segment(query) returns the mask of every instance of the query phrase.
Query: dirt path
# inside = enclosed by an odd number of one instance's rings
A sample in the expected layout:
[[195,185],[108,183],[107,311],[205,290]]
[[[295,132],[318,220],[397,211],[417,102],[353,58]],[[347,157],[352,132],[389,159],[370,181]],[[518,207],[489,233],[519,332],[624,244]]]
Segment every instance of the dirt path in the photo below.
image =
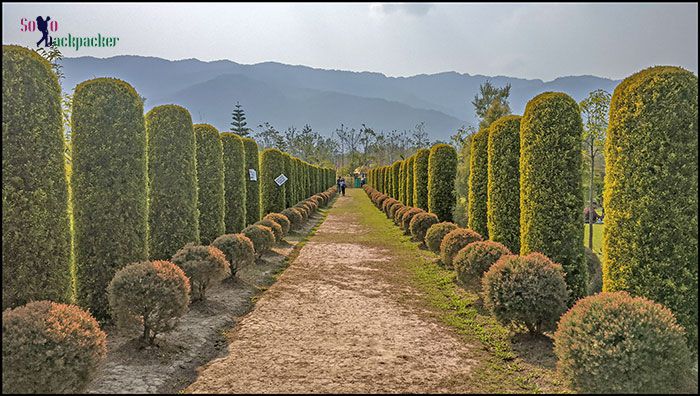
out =
[[301,250],[297,258],[270,289],[265,292],[256,304],[255,309],[245,316],[231,333],[228,355],[214,361],[202,368],[197,379],[184,392],[207,393],[251,393],[349,392],[354,393],[377,392],[467,392],[470,388],[467,383],[453,379],[467,377],[478,362],[470,359],[476,347],[466,344],[453,333],[410,304],[400,303],[417,292],[404,285],[392,284],[392,277],[383,276],[384,266],[390,258],[390,251],[356,241],[370,232],[358,219],[361,214],[347,211],[353,200],[367,199],[363,191],[350,189],[347,197],[340,197],[317,232]]

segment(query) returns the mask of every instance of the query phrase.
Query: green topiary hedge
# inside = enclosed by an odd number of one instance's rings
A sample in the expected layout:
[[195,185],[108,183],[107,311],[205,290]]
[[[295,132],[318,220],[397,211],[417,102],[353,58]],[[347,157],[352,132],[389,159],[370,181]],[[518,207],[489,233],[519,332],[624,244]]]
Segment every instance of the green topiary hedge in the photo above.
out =
[[399,196],[398,200],[405,205],[407,203],[406,198],[406,161],[400,161],[399,172]]
[[[625,292],[599,294],[579,300],[560,320],[554,339],[554,350],[558,359],[558,370],[577,393],[609,393],[626,394],[649,393],[679,393],[679,380],[689,376],[692,365],[685,332],[668,308],[642,297],[633,298]],[[694,375],[697,381],[697,371]]]
[[409,229],[413,240],[420,242],[421,246],[425,246],[425,240],[426,234],[430,227],[439,222],[437,215],[423,211],[415,215],[411,220],[409,225]]
[[249,178],[246,164],[245,151],[243,141],[239,135],[231,132],[222,132],[220,136],[223,148],[224,168],[225,214],[225,233],[238,233],[245,227],[246,219],[246,183]]
[[623,80],[614,91],[610,109],[610,119],[605,148],[606,166],[604,199],[605,217],[605,231],[603,239],[604,291],[626,290],[633,295],[645,296],[670,308],[687,330],[691,344],[697,351],[698,286],[698,77],[681,68],[660,66],[644,70]]
[[142,100],[129,84],[119,80],[107,78],[98,78],[81,83],[75,89],[71,119],[72,125],[72,174],[74,225],[74,238],[77,296],[78,304],[90,310],[100,320],[108,317],[107,287],[117,270],[130,263],[144,261],[148,258],[147,241],[148,212],[147,207],[147,162],[146,135]]
[[62,302],[70,301],[70,233],[68,213],[68,194],[64,158],[64,146],[62,130],[61,89],[51,65],[34,51],[14,45],[3,45],[2,68],[2,198],[2,309],[18,306],[30,301],[46,299]]
[[456,151],[451,145],[443,144],[437,144],[431,148],[430,152],[428,168],[428,211],[436,214],[441,221],[452,221],[452,210],[455,203],[454,183],[455,179],[457,162],[457,155]]
[[196,160],[197,170],[198,196],[199,226],[199,236],[201,243],[208,244],[225,232],[224,216],[225,212],[224,187],[223,150],[218,131],[213,126],[206,124],[196,124],[194,128],[197,146],[197,156]]
[[399,189],[400,191],[400,176],[401,178],[400,171],[401,161],[395,161],[391,167],[391,196],[395,199],[400,200]]
[[428,211],[428,171],[430,151],[429,149],[420,149],[416,151],[413,169],[414,184],[413,189],[413,206],[420,208],[424,210]]
[[182,269],[189,280],[191,288],[191,301],[206,300],[206,289],[232,275],[230,264],[221,250],[214,246],[197,245],[189,243],[175,253],[171,260],[175,264]]
[[192,242],[199,243],[196,153],[196,144],[191,117],[187,109],[174,105],[157,106],[146,114],[146,130],[148,137],[148,159],[149,187],[148,191],[149,209],[149,255],[152,260],[167,260],[184,244]]
[[500,118],[490,125],[488,137],[488,169],[487,208],[488,216],[487,221],[489,239],[503,244],[516,254],[519,252],[520,226],[520,197],[519,174],[520,148],[520,116],[514,115],[509,115]]
[[428,249],[434,253],[439,254],[441,244],[445,236],[455,229],[459,228],[456,224],[449,222],[440,222],[429,227],[426,233],[425,238],[425,242]]
[[488,145],[489,129],[487,128],[479,131],[472,136],[470,148],[470,166],[468,182],[468,227],[474,230],[488,240],[487,213],[488,164]]
[[[260,218],[260,210],[259,167],[259,156],[257,143],[251,138],[244,137],[242,140],[244,145],[245,157],[245,170],[244,170],[246,181],[246,225],[256,223]],[[249,171],[251,169],[255,170],[258,180],[250,180]]]
[[68,305],[44,300],[31,302],[18,308],[2,311],[2,393],[60,394],[83,393],[107,354],[106,335],[100,328],[98,322],[88,313],[73,305]]
[[246,236],[240,233],[238,234],[226,234],[219,236],[210,244],[222,251],[230,265],[231,275],[233,278],[239,269],[245,266],[253,264],[255,257],[255,252],[253,242]]
[[576,299],[586,295],[587,283],[587,273],[583,250],[583,219],[582,215],[583,197],[581,193],[582,167],[581,139],[582,133],[582,123],[578,105],[571,97],[563,93],[548,92],[539,95],[529,101],[521,120],[520,135],[520,246],[521,254],[540,252],[562,266],[565,270],[571,305]]
[[440,260],[443,265],[448,268],[452,267],[452,261],[455,255],[463,248],[471,243],[484,240],[481,235],[470,229],[458,228],[445,235],[440,245]]
[[293,166],[293,160],[291,156],[287,153],[283,153],[284,161],[284,173],[288,180],[284,185],[285,187],[285,208],[293,206],[298,200],[294,199],[296,184],[294,180],[295,178],[294,172],[292,168]]
[[414,206],[414,191],[413,193],[414,185],[413,175],[414,173],[414,169],[415,155],[406,160],[405,172],[406,172],[405,192],[406,200],[406,205],[410,206]]
[[275,149],[266,149],[262,152],[261,159],[260,185],[261,191],[261,207],[262,215],[272,212],[280,212],[286,208],[286,198],[285,187],[286,183],[279,187],[274,180],[284,172],[284,157],[282,151]]
[[453,264],[458,280],[464,285],[470,285],[480,281],[483,275],[501,256],[512,254],[510,250],[505,246],[497,242],[491,241],[477,241],[467,245],[458,252],[453,259]]

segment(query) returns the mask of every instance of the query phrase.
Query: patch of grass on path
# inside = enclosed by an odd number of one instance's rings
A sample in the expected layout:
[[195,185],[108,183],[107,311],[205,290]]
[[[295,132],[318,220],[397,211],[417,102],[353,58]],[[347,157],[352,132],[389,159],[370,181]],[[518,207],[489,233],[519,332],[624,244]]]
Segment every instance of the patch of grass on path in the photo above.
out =
[[[599,224],[593,223],[593,252],[597,254],[598,256],[602,258],[602,243],[604,224]],[[584,223],[584,246],[588,247],[589,229],[589,225]]]
[[412,241],[379,210],[372,203],[362,189],[347,189],[349,200],[333,209],[336,215],[356,218],[367,229],[350,242],[386,251],[393,258],[387,264],[387,274],[398,287],[403,283],[420,292],[420,297],[405,302],[418,305],[428,310],[432,316],[454,330],[468,343],[476,346],[474,359],[480,362],[469,377],[451,378],[449,382],[468,381],[474,387],[473,392],[501,393],[505,392],[556,393],[568,392],[556,375],[554,358],[549,339],[539,339],[519,338],[512,343],[510,331],[501,325],[482,308],[477,291],[463,289],[456,284],[454,272],[440,267],[435,261],[437,256],[429,251],[418,249],[418,243]]

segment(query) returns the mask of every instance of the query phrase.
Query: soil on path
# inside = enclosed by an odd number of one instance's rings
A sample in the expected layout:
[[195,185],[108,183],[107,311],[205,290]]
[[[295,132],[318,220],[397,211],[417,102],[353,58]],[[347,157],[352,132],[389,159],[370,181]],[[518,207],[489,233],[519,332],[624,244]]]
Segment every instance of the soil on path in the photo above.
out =
[[229,335],[230,343],[227,356],[213,361],[202,368],[198,377],[185,391],[197,393],[288,393],[446,392],[455,393],[470,391],[469,384],[454,378],[467,378],[478,362],[472,358],[477,347],[467,344],[451,331],[416,307],[400,301],[415,297],[416,291],[405,285],[393,283],[394,277],[385,276],[384,270],[391,253],[387,250],[359,242],[358,236],[368,232],[358,219],[360,213],[347,213],[352,200],[365,199],[363,190],[349,190],[348,196],[338,198],[325,221],[274,285],[262,295],[251,312],[243,318]]

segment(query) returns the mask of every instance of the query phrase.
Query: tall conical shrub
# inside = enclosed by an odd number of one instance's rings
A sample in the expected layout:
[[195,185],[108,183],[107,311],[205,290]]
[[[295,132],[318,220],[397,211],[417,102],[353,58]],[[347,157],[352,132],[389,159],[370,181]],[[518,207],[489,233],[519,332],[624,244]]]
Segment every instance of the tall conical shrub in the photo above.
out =
[[420,208],[427,211],[428,209],[428,170],[430,151],[429,149],[419,149],[416,153],[413,168],[414,182],[413,195],[414,193],[413,202],[413,206]]
[[17,307],[30,301],[47,299],[59,302],[68,302],[70,295],[70,234],[68,212],[68,194],[64,158],[64,144],[62,131],[61,90],[56,74],[51,70],[51,65],[35,52],[19,46],[3,45],[2,68],[2,188],[3,204],[2,227],[2,308]]
[[225,211],[224,188],[223,149],[218,130],[209,124],[196,124],[194,128],[197,145],[197,172],[199,223],[200,243],[206,245],[212,243],[216,238],[225,233],[224,215]]
[[[259,155],[257,143],[251,138],[243,137],[242,140],[244,145],[245,157],[245,166],[244,175],[246,179],[246,225],[253,224],[261,219],[260,213],[259,180]],[[251,169],[255,171],[257,180],[250,180],[250,171]]]
[[96,318],[103,319],[108,317],[107,287],[117,270],[131,263],[148,260],[147,231],[148,216],[147,205],[147,143],[142,101],[136,91],[127,83],[120,80],[108,78],[98,78],[83,82],[75,88],[71,121],[73,150],[72,173],[77,300],[80,306],[89,309]]
[[291,156],[287,153],[283,153],[284,159],[284,173],[288,179],[285,185],[285,208],[293,206],[297,201],[294,200],[294,196],[295,192],[296,184],[294,181],[293,160]]
[[605,230],[603,238],[603,278],[605,291],[625,290],[634,295],[646,297],[671,309],[688,332],[690,343],[697,351],[698,289],[698,78],[692,73],[679,67],[659,66],[641,71],[623,80],[616,88],[612,97],[605,149],[606,168],[604,197],[605,219]]
[[413,175],[413,171],[415,159],[415,155],[406,160],[406,165],[405,169],[406,175],[405,189],[406,203],[407,206],[414,206],[414,201],[413,199],[414,195],[413,190],[414,184]]
[[246,219],[246,183],[248,172],[246,169],[246,162],[244,144],[240,136],[231,132],[225,132],[220,134],[223,148],[224,170],[225,212],[225,230],[227,234],[238,233],[245,227]]
[[488,235],[491,240],[505,245],[512,253],[519,253],[520,225],[519,219],[520,215],[519,171],[520,149],[520,141],[519,134],[521,117],[516,115],[509,115],[500,118],[490,125],[488,139]]
[[146,129],[148,137],[148,162],[149,184],[148,194],[149,208],[149,255],[152,260],[167,260],[183,246],[188,243],[199,243],[199,221],[197,191],[196,158],[196,141],[190,114],[186,109],[175,105],[165,105],[153,108],[146,116]]
[[401,177],[400,172],[401,161],[395,161],[391,167],[391,179],[392,183],[391,192],[391,196],[395,199],[400,199],[399,193],[400,187],[400,181]]
[[454,185],[457,162],[457,154],[455,149],[451,145],[443,144],[437,144],[431,148],[428,165],[428,209],[430,213],[436,214],[441,222],[447,221],[452,222],[452,211],[455,201]]
[[472,136],[470,148],[470,169],[468,181],[469,190],[468,193],[468,227],[481,235],[484,239],[488,239],[487,218],[487,196],[488,174],[488,140],[489,130],[486,128],[481,130]]
[[525,255],[532,252],[539,252],[561,265],[566,273],[567,285],[570,291],[569,304],[586,295],[587,271],[582,241],[583,237],[583,196],[581,192],[582,168],[581,136],[583,127],[578,105],[571,97],[563,93],[549,92],[538,95],[528,102],[520,125],[520,254]]
[[266,149],[262,152],[261,159],[261,173],[260,178],[262,214],[265,215],[272,212],[280,212],[285,209],[286,198],[285,189],[285,185],[278,186],[275,180],[278,176],[284,172],[284,155],[279,149]]

